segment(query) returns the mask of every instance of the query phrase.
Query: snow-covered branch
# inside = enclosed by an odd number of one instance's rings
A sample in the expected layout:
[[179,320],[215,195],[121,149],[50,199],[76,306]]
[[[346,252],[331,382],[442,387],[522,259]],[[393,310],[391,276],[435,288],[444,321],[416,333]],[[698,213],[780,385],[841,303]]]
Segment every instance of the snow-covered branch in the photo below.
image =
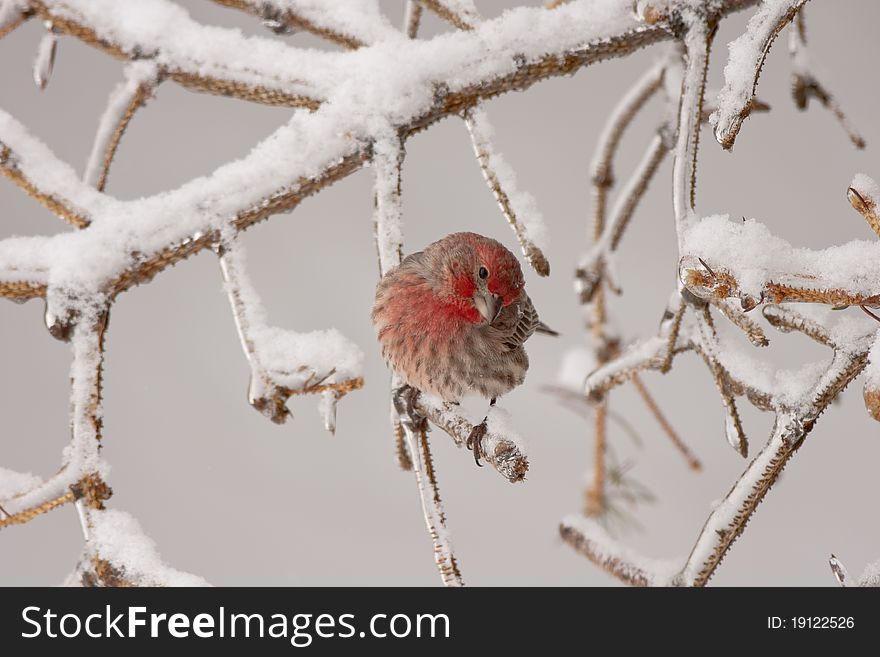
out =
[[251,378],[248,390],[248,400],[253,407],[279,425],[291,416],[286,404],[290,395],[316,393],[323,395],[321,407],[326,429],[335,434],[336,420],[336,403],[340,397],[363,386],[362,370],[363,352],[334,328],[305,334],[270,326],[260,299],[246,272],[246,262],[243,247],[232,238],[219,244],[218,251],[225,285],[243,349],[251,368]]
[[125,69],[125,80],[114,89],[109,98],[107,106],[100,120],[93,146],[83,177],[85,182],[102,192],[106,185],[110,166],[124,132],[138,108],[145,104],[159,80],[159,70],[153,61],[141,61],[130,63]]
[[760,74],[769,50],[782,29],[792,21],[807,0],[764,0],[761,6],[750,19],[745,33],[729,44],[729,58],[724,70],[725,84],[716,99],[717,109],[710,118],[717,141],[726,149],[732,148],[743,122],[751,112]]
[[399,34],[380,10],[378,0],[361,0],[355,2],[331,4],[317,0],[212,0],[218,4],[248,12],[259,17],[267,28],[277,33],[285,33],[297,31],[306,31],[348,48],[357,48],[382,40],[395,37]]
[[612,538],[602,526],[594,520],[578,516],[570,516],[562,520],[559,528],[560,534],[563,540],[602,569],[624,582],[633,586],[671,586],[680,568],[680,561],[651,559],[641,556]]
[[[512,483],[524,480],[529,468],[529,464],[522,440],[510,426],[508,417],[505,411],[499,407],[492,407],[488,414],[487,431],[481,440],[481,452],[487,462]],[[466,416],[460,407],[443,403],[435,399],[420,397],[416,404],[416,410],[449,435],[458,447],[463,447],[479,421]]]

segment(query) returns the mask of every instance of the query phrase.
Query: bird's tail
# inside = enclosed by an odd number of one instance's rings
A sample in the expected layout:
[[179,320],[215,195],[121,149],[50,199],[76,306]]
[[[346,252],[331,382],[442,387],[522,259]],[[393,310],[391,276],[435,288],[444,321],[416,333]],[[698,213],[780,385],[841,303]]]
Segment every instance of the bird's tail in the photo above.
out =
[[558,332],[552,329],[543,322],[539,322],[539,323],[535,330],[536,332],[556,337],[560,335]]

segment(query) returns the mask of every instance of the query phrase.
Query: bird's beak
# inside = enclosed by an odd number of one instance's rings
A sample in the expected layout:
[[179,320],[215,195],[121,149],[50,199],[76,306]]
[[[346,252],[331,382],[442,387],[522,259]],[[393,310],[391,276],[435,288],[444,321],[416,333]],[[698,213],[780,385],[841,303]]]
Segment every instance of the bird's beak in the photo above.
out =
[[503,306],[501,296],[485,292],[477,292],[473,297],[474,304],[481,316],[490,324],[496,319]]

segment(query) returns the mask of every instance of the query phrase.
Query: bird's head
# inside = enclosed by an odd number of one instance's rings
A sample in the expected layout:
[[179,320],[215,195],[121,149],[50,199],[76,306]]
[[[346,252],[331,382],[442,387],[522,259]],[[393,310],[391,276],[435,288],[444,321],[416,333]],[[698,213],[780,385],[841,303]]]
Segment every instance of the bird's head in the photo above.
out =
[[524,284],[523,274],[518,260],[506,247],[494,240],[475,233],[453,233],[425,249],[425,254],[433,270],[432,283],[438,295],[447,301],[472,323],[491,323],[498,315],[503,307],[510,305],[520,298]]

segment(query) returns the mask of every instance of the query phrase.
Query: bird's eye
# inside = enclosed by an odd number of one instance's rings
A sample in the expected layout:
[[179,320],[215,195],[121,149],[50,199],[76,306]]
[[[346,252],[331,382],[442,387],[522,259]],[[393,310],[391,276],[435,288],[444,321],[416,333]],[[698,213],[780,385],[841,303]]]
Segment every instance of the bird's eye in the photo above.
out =
[[489,274],[488,270],[484,267],[481,266],[478,273],[480,278],[484,280],[488,278]]

